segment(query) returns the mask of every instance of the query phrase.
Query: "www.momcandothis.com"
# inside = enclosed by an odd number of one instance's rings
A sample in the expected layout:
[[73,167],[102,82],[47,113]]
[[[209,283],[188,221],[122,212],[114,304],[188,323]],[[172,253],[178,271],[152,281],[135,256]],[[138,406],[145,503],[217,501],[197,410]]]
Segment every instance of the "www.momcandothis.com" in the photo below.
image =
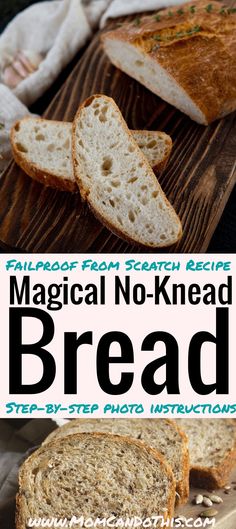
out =
[[139,517],[123,518],[118,518],[114,516],[107,518],[95,518],[97,519],[72,516],[72,518],[29,518],[27,525],[27,527],[50,528],[72,528],[77,527],[89,529],[100,528],[137,528],[141,527],[146,528],[154,527],[161,528],[178,528],[182,527],[197,528],[214,527],[216,522],[215,518],[187,518],[182,516],[166,519],[162,516],[153,516],[143,519]]

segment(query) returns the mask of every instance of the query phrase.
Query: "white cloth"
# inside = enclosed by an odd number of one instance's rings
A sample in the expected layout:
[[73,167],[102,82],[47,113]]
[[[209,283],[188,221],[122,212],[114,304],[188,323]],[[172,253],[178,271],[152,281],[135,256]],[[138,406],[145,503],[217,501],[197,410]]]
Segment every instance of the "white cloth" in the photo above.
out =
[[9,56],[13,57],[18,50],[28,50],[38,52],[45,57],[37,70],[25,79],[21,81],[15,89],[11,90],[0,82],[0,173],[10,160],[11,156],[9,137],[9,131],[14,121],[28,114],[28,107],[40,97],[50,86],[55,80],[59,74],[91,36],[94,29],[99,25],[103,28],[108,19],[149,10],[154,10],[180,3],[181,0],[144,0],[53,0],[39,3],[29,7],[15,17],[0,37],[0,77]]
[[0,85],[0,122],[3,127],[0,131],[0,174],[5,168],[12,159],[10,143],[9,139],[9,135],[12,124],[17,120],[22,118],[29,113],[28,109],[24,106],[8,88],[3,85]]
[[4,67],[4,62],[9,55],[14,56],[19,49],[25,49],[41,53],[45,58],[37,70],[21,82],[13,92],[19,100],[28,106],[38,99],[42,94],[53,82],[61,71],[74,56],[77,50],[84,45],[91,33],[91,29],[83,8],[79,0],[56,0],[35,4],[16,16],[14,20],[10,23],[0,38],[0,68]]

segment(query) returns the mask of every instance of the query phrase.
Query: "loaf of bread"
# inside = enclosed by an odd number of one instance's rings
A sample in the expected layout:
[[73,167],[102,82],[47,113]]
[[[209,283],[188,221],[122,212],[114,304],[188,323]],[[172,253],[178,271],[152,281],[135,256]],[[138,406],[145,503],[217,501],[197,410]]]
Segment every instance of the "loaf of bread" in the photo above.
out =
[[223,487],[228,481],[231,472],[236,463],[236,426],[232,420],[226,419],[215,419],[207,418],[205,419],[178,419],[177,423],[180,427],[187,434],[189,441],[190,465],[190,473],[191,483],[196,486],[211,489]]
[[[137,516],[143,519],[153,516],[163,516],[163,520],[173,516],[175,493],[175,481],[171,469],[162,456],[155,450],[150,448],[141,441],[136,441],[123,437],[107,434],[83,433],[66,437],[62,443],[60,439],[41,447],[28,458],[20,470],[19,479],[19,493],[17,499],[16,529],[27,529],[29,518],[63,519],[67,518],[69,524],[73,516],[96,519],[113,517],[124,519]],[[71,523],[70,527],[78,528],[78,525]]]
[[79,187],[82,198],[86,200],[97,218],[114,233],[130,242],[151,248],[166,246],[176,243],[181,236],[182,232],[180,220],[165,196],[149,164],[137,144],[127,126],[114,100],[103,95],[93,95],[79,109],[75,118],[73,126],[73,143],[72,148],[75,177]]
[[133,22],[123,24],[120,28],[105,33],[102,38],[105,51],[112,63],[126,73],[140,82],[157,95],[189,116],[198,123],[206,125],[218,118],[225,116],[236,109],[236,16],[235,9],[226,7],[217,1],[199,0],[195,2],[188,3],[163,10],[149,16],[137,17]]
[[[78,187],[74,175],[72,160],[71,142],[72,136],[72,123],[52,121],[38,118],[27,117],[15,123],[11,132],[11,142],[13,155],[16,162],[30,177],[46,185],[63,191],[74,192],[78,192]],[[159,174],[165,167],[170,155],[172,147],[172,141],[169,135],[159,131],[132,131],[133,136],[149,162],[156,174]]]
[[176,487],[177,495],[176,502],[181,504],[186,503],[189,495],[189,460],[187,436],[177,427],[175,421],[163,419],[75,419],[67,423],[63,426],[53,431],[45,440],[44,444],[57,439],[62,439],[71,434],[85,432],[105,432],[129,437],[142,440],[162,454],[171,466],[176,482]]

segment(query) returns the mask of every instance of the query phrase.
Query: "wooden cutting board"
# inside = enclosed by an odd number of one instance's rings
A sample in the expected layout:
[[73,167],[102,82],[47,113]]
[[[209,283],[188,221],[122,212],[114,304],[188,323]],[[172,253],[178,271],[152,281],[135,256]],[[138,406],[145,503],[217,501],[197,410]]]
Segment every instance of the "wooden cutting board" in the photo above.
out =
[[[161,185],[180,216],[183,224],[183,238],[178,244],[168,249],[169,252],[202,252],[206,251],[223,211],[235,181],[236,124],[235,113],[207,127],[200,126],[150,92],[140,84],[112,66],[103,51],[97,34],[61,90],[52,102],[45,115],[48,118],[72,121],[79,104],[90,95],[96,93],[104,93],[113,97],[119,106],[130,128],[135,129],[150,129],[164,130],[172,136],[174,143],[173,152],[167,168],[160,178]],[[72,195],[45,188],[29,179],[13,162],[0,181],[0,240],[5,244],[16,249],[31,252],[138,252],[139,248],[122,241],[108,231],[95,219],[86,206],[81,203],[79,195]]]
[[[205,527],[214,527],[214,529],[236,529],[236,468],[230,477],[229,484],[231,486],[231,490],[227,493],[222,489],[216,490],[215,493],[223,499],[223,503],[218,505],[214,504],[212,507],[218,511],[218,513],[215,518],[216,522],[214,526],[209,525]],[[194,499],[198,493],[203,494],[207,492],[202,489],[195,489],[191,487],[190,491],[190,495],[188,503],[184,506],[177,508],[175,516],[184,516],[188,519],[192,517],[195,521],[203,511],[207,510],[207,507],[196,505],[194,503]]]

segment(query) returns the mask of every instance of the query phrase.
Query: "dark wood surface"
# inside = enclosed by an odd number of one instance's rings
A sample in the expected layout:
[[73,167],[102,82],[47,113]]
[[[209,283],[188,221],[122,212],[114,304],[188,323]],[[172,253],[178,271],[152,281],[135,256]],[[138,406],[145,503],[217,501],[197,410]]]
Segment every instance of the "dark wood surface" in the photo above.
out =
[[[184,232],[182,241],[167,251],[176,252],[206,252],[235,182],[236,122],[235,113],[208,127],[198,125],[144,88],[140,84],[113,67],[103,53],[97,34],[73,70],[65,84],[53,100],[45,114],[49,118],[72,121],[79,103],[93,93],[104,93],[113,97],[119,106],[130,128],[153,129],[164,130],[171,135],[174,141],[173,153],[168,166],[160,179],[161,185],[182,219]],[[0,239],[3,243],[20,251],[37,252],[123,252],[141,251],[137,247],[129,245],[112,234],[101,225],[81,202],[79,195],[71,195],[46,188],[32,181],[13,163],[2,178],[0,184]]]
[[[213,504],[213,508],[217,511],[217,515],[215,517],[215,525],[206,525],[206,527],[214,527],[214,529],[236,529],[236,485],[235,487],[236,479],[236,470],[235,468],[231,475],[228,483],[231,487],[230,491],[226,493],[224,489],[218,489],[214,492],[223,499],[223,503],[219,504]],[[190,491],[190,495],[187,504],[179,507],[175,513],[175,516],[185,516],[188,521],[191,517],[194,521],[199,518],[201,513],[208,509],[202,505],[196,505],[194,500],[199,493],[204,495],[204,489],[198,489],[191,486]],[[189,522],[190,527],[191,522]]]

